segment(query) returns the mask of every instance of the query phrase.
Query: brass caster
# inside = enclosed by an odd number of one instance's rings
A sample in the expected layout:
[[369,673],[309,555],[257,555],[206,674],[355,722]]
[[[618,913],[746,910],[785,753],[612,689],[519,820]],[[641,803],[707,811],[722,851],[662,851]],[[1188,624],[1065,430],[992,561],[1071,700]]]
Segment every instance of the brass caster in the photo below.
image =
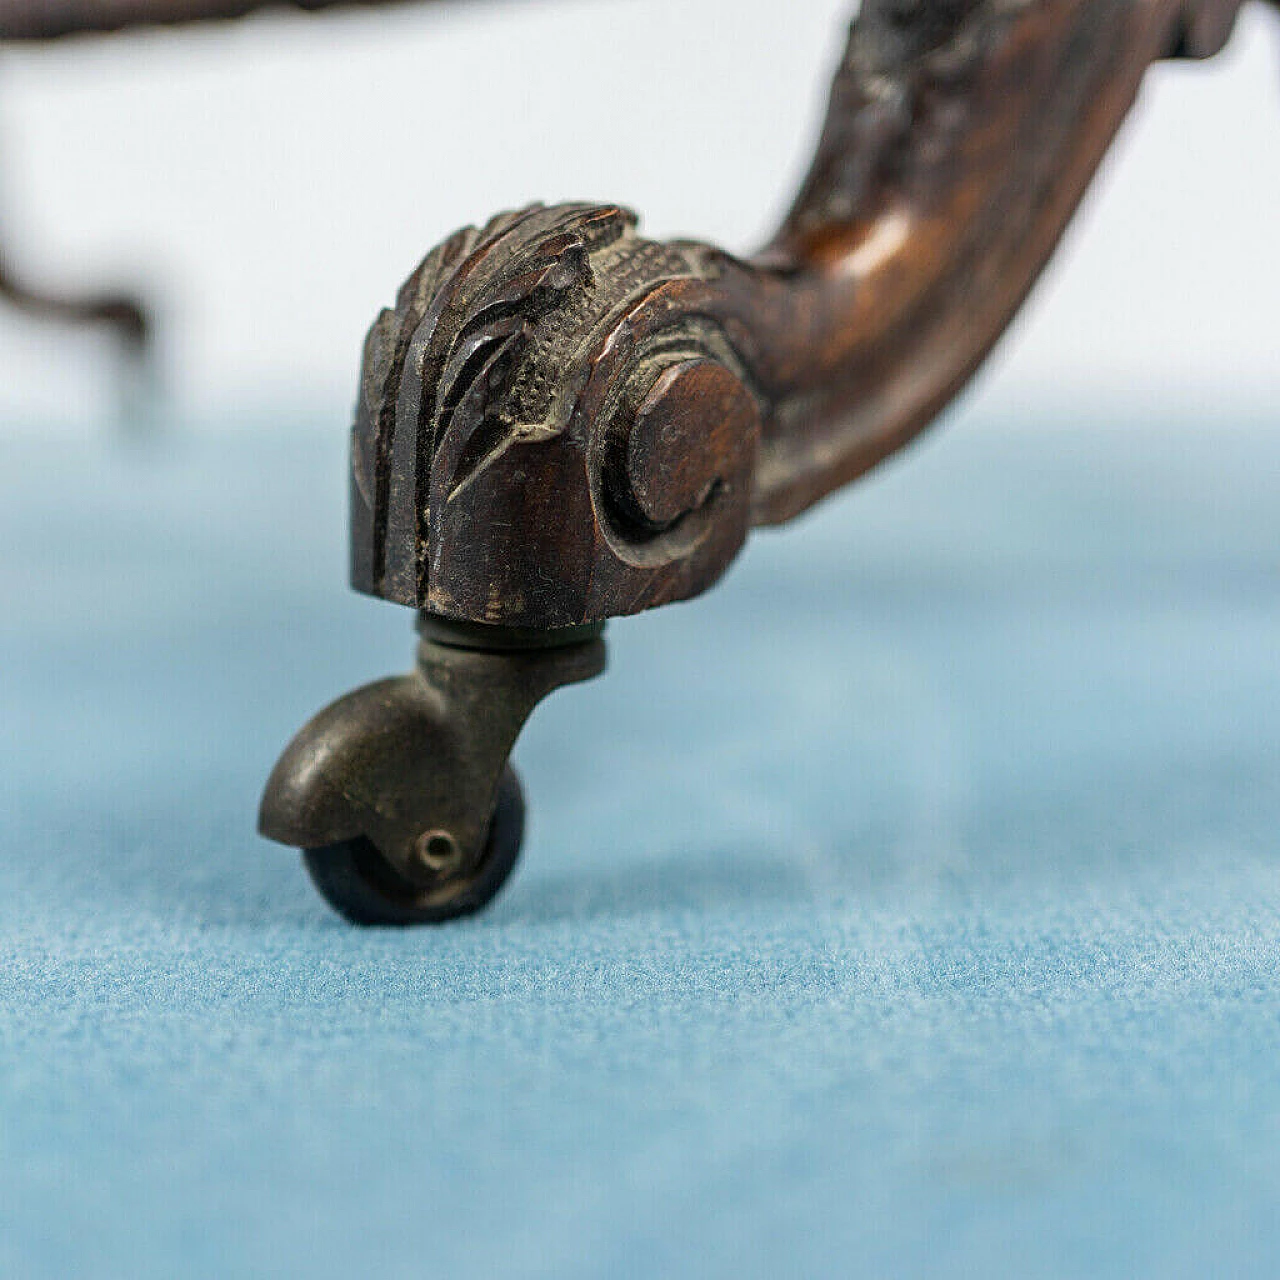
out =
[[317,715],[291,742],[268,779],[260,810],[259,829],[266,837],[302,849],[304,864],[317,888],[333,908],[353,923],[398,925],[437,923],[476,911],[494,898],[514,868],[523,836],[524,803],[519,780],[507,757],[534,706],[557,688],[593,677],[605,668],[605,651],[600,626],[540,632],[450,623],[424,615],[416,669],[410,674],[374,683],[345,696]]
[[[472,873],[461,876],[456,842],[446,833],[424,832],[417,843],[424,879],[418,883],[400,874],[367,836],[361,836],[324,847],[302,850],[303,863],[315,886],[332,908],[352,923],[361,925],[438,923],[479,910],[495,897],[514,867],[522,844],[525,810],[523,795],[517,773],[508,763],[503,772],[481,855]],[[451,856],[438,860],[431,855],[431,847],[436,841],[447,846]]]

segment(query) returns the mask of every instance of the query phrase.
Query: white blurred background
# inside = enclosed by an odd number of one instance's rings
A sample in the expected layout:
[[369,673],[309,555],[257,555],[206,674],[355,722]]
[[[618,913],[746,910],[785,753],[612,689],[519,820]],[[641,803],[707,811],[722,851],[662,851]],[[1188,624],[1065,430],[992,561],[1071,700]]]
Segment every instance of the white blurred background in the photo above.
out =
[[[637,208],[650,235],[690,234],[745,251],[762,242],[783,210],[810,154],[851,0],[495,0],[308,18],[278,13],[237,24],[4,50],[0,90],[0,225],[19,265],[41,282],[142,281],[162,310],[162,372],[173,415],[206,425],[261,424],[263,409],[330,428],[349,411],[364,329],[425,251],[454,227],[535,198],[618,200]],[[1266,406],[1280,396],[1280,21],[1250,7],[1227,54],[1209,63],[1160,66],[1050,272],[978,387],[994,412],[1106,404]],[[85,428],[111,415],[117,390],[107,342],[43,326],[0,312],[0,430],[21,423]]]

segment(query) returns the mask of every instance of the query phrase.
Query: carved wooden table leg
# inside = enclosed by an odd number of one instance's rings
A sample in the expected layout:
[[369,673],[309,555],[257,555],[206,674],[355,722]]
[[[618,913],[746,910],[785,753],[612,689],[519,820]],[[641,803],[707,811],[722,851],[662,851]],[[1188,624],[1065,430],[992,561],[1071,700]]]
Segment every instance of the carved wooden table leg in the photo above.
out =
[[427,256],[368,334],[352,452],[352,581],[356,588],[419,610],[425,631],[417,674],[351,694],[302,731],[269,781],[259,823],[266,836],[305,848],[317,884],[338,909],[357,920],[436,920],[477,906],[496,890],[514,858],[513,784],[505,755],[539,695],[601,669],[600,641],[586,627],[706,591],[739,552],[752,526],[786,521],[910,441],[961,387],[1002,333],[1054,248],[1153,60],[1172,54],[1208,55],[1223,44],[1237,10],[1233,0],[867,0],[839,69],[813,169],[773,243],[749,261],[700,243],[646,241],[625,209],[581,204],[527,208],[455,234]]
[[[67,37],[107,35],[157,24],[182,25],[199,22],[220,22],[242,18],[271,7],[288,7],[309,12],[332,8],[388,6],[408,0],[0,0],[0,43],[42,43]],[[146,381],[155,323],[145,303],[135,295],[123,292],[95,295],[88,292],[62,293],[32,285],[0,252],[0,297],[32,315],[68,324],[109,329],[117,335],[126,364],[129,400]]]
[[138,380],[138,371],[146,366],[151,348],[152,324],[149,312],[141,301],[128,293],[78,294],[61,293],[32,285],[15,270],[8,255],[0,249],[0,298],[30,315],[76,326],[107,329],[115,334],[128,369],[127,377],[131,383]]

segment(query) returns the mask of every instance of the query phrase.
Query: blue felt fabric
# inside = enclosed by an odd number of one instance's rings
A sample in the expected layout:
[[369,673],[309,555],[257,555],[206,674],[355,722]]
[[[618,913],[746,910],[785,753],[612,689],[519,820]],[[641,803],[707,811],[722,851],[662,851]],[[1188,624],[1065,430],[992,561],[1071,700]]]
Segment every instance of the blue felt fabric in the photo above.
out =
[[1275,1276],[1280,1228],[1280,419],[986,425],[970,417],[790,532],[758,536],[724,586],[702,602],[612,626],[612,674],[556,697],[534,719],[517,753],[532,804],[522,868],[491,913],[437,932],[355,932],[326,912],[291,854],[254,837],[256,794],[277,750],[311,712],[340,691],[409,663],[410,616],[344,590],[342,433],[260,431],[133,450],[0,436],[0,1274],[7,1276],[889,1276]]

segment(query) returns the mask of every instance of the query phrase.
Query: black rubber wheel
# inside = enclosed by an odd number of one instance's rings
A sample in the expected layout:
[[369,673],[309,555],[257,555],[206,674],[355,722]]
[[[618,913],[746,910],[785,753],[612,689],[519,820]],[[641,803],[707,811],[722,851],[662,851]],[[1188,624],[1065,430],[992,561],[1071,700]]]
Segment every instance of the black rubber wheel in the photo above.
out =
[[505,883],[517,860],[523,836],[525,806],[518,776],[508,763],[499,782],[496,803],[481,861],[471,874],[422,888],[409,882],[394,869],[371,841],[362,837],[302,852],[304,864],[318,891],[334,909],[352,923],[360,925],[410,925],[439,923],[475,912],[489,903]]

